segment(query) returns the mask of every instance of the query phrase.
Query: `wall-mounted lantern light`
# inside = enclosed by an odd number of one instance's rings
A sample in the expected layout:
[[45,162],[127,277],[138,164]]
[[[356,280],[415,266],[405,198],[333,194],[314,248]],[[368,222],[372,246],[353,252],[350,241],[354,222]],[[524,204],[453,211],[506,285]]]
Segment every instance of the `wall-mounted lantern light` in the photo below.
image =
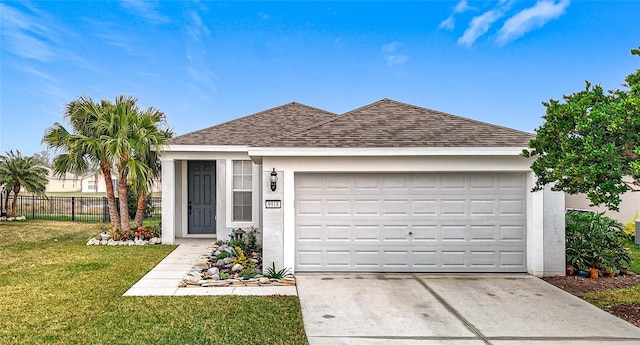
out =
[[270,187],[272,191],[276,191],[277,187],[277,179],[278,181],[277,173],[275,170],[275,168],[274,167],[272,171],[270,174]]

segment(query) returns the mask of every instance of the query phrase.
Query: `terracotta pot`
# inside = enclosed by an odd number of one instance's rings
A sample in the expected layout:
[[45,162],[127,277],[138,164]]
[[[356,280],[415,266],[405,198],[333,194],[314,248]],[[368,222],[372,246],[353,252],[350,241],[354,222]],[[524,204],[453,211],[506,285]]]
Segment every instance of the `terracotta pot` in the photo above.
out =
[[591,268],[589,272],[589,277],[592,279],[597,279],[599,275],[599,270],[595,268]]

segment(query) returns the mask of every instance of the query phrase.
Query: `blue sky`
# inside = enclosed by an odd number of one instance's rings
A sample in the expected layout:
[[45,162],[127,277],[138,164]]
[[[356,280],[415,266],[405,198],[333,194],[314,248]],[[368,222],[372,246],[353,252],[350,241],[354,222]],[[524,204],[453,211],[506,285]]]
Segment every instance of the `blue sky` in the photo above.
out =
[[0,78],[0,153],[15,148],[28,155],[43,149],[40,142],[46,128],[62,120],[63,105],[82,95],[113,100],[118,93],[136,95],[141,107],[153,106],[165,112],[175,133],[182,134],[293,101],[340,113],[386,98],[531,132],[542,123],[543,108],[541,102],[583,89],[585,79],[609,89],[618,88],[626,75],[640,67],[640,59],[630,56],[629,49],[640,46],[640,1],[577,1],[561,0],[527,1],[299,2],[231,2],[131,1],[1,1],[0,6],[1,45]]

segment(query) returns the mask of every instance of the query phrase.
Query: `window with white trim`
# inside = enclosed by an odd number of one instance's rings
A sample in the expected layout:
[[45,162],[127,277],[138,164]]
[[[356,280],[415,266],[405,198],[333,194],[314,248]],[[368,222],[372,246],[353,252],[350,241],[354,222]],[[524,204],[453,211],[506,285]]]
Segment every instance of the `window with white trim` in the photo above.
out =
[[252,162],[249,160],[235,160],[233,161],[232,206],[232,220],[235,222],[248,222],[252,221]]

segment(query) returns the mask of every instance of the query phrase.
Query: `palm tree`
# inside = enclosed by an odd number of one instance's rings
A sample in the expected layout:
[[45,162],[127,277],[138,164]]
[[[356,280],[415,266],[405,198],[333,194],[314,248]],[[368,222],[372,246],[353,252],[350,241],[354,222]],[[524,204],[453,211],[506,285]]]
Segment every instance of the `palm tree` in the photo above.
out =
[[[51,147],[64,151],[53,160],[53,170],[58,174],[73,172],[77,174],[85,173],[92,164],[98,164],[105,178],[111,224],[114,229],[129,230],[129,218],[127,194],[127,181],[135,181],[136,189],[142,190],[142,185],[147,185],[158,173],[156,152],[151,151],[152,147],[161,148],[172,135],[171,131],[158,127],[166,124],[166,116],[161,111],[151,108],[141,112],[137,106],[137,99],[131,96],[118,95],[113,103],[103,100],[98,104],[93,102],[90,97],[80,97],[66,106],[65,115],[72,125],[73,133],[68,133],[61,124],[56,123],[46,131],[43,141]],[[117,210],[112,179],[112,167],[116,169],[118,180],[117,185],[120,211]],[[147,192],[140,193],[145,199],[141,201],[143,212]]]
[[143,218],[149,186],[154,178],[159,172],[157,153],[151,150],[155,147],[160,149],[172,135],[171,131],[163,128],[166,124],[166,117],[164,113],[154,108],[149,108],[141,112],[136,105],[137,99],[130,96],[117,96],[114,106],[114,117],[112,122],[102,124],[107,128],[109,134],[104,141],[107,151],[113,154],[116,168],[118,172],[118,192],[120,200],[120,211],[122,227],[129,219],[128,211],[127,188],[130,183],[138,194],[138,206],[134,223],[136,227],[141,226]]
[[9,193],[13,191],[13,198],[11,212],[7,212],[9,217],[15,217],[17,205],[17,198],[21,188],[37,195],[44,195],[48,181],[46,177],[47,171],[40,161],[31,156],[22,156],[19,150],[15,154],[12,150],[7,152],[5,156],[0,155],[0,184],[7,194],[5,204],[6,209]]
[[134,127],[134,136],[131,140],[133,151],[133,159],[129,167],[129,184],[134,190],[138,196],[137,208],[134,220],[134,226],[137,227],[141,226],[145,215],[145,209],[148,195],[154,179],[160,175],[160,164],[158,153],[167,142],[173,135],[172,131],[163,127],[166,125],[166,118],[165,114],[158,110],[153,108],[149,108],[139,114],[136,119]]
[[60,175],[70,172],[77,174],[83,174],[89,170],[92,165],[98,165],[104,177],[111,225],[115,229],[121,229],[120,216],[116,206],[114,190],[112,180],[112,156],[106,149],[104,144],[105,130],[101,124],[110,122],[112,117],[111,104],[104,100],[97,104],[89,97],[82,96],[66,105],[64,116],[71,124],[72,134],[61,124],[56,122],[46,130],[42,142],[46,144],[49,148],[53,148],[62,153],[53,159],[52,168],[55,174]]

